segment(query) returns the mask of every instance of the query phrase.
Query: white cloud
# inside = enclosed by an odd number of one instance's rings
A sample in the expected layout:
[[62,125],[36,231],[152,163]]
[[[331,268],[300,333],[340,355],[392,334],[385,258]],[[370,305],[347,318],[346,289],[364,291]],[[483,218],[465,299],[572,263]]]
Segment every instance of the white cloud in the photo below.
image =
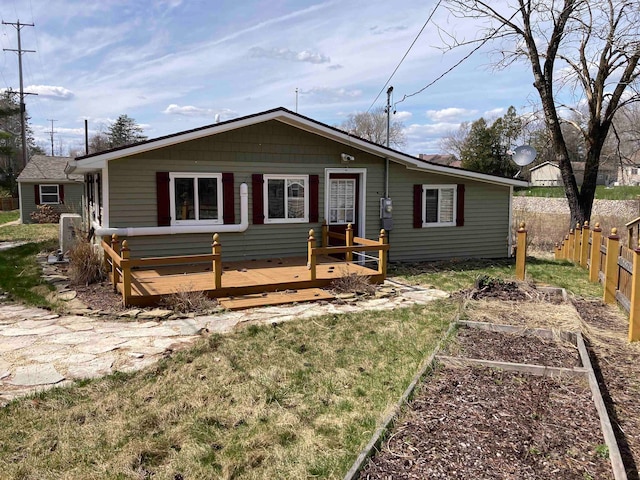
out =
[[491,119],[499,117],[506,113],[506,109],[501,107],[497,108],[495,108],[484,112],[483,117],[486,117],[487,119]]
[[395,120],[402,121],[400,122],[408,121],[414,115],[410,112],[406,111],[396,111],[392,118]]
[[441,122],[449,122],[453,121],[466,119],[473,115],[477,115],[478,111],[476,110],[452,107],[439,110],[428,110],[426,114],[428,118],[434,121]]
[[399,25],[395,26],[391,26],[384,28],[379,28],[378,26],[374,26],[369,29],[372,34],[377,35],[382,35],[390,33],[398,32],[403,31],[408,29],[409,28],[405,25]]
[[75,96],[73,92],[63,87],[58,86],[40,85],[32,85],[26,87],[25,91],[36,94],[42,98],[46,98],[56,100],[72,100]]
[[215,118],[216,114],[220,116],[220,119],[225,120],[237,117],[237,113],[227,109],[219,109],[203,108],[189,105],[181,106],[175,104],[171,104],[162,112],[171,115],[178,115],[192,117],[202,117]]
[[306,50],[298,52],[283,48],[279,49],[278,48],[266,49],[259,47],[252,47],[249,51],[251,57],[256,58],[267,58],[301,62],[307,62],[315,64],[328,63],[330,62],[330,58],[323,54]]
[[308,96],[320,103],[328,103],[341,102],[347,100],[352,100],[361,97],[362,91],[358,89],[351,90],[343,88],[319,87],[314,87],[307,90],[300,90],[300,95]]

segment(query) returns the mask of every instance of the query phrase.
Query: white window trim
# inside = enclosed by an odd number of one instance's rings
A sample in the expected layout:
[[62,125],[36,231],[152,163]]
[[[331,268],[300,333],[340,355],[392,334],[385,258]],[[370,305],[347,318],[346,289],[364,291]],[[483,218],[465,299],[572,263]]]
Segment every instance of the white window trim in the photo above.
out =
[[[442,227],[447,227],[456,226],[457,218],[456,219],[457,211],[457,184],[437,184],[433,185],[429,184],[424,184],[422,187],[422,210],[423,228]],[[453,190],[453,216],[451,222],[426,222],[426,190]],[[438,199],[438,219],[440,219],[441,209],[440,199],[441,197],[439,194]]]
[[[309,223],[309,175],[290,175],[266,174],[262,176],[264,183],[263,194],[264,224],[296,223]],[[268,191],[268,180],[304,180],[305,189],[304,202],[304,218],[269,218]],[[287,206],[286,199],[285,200],[285,211]]]
[[346,225],[350,223],[355,223],[355,218],[357,218],[357,206],[358,204],[356,197],[353,208],[354,218],[351,222],[345,222],[331,221],[331,182],[336,181],[354,181],[354,198],[356,194],[357,179],[329,178],[327,185],[329,201],[328,200],[327,219],[327,225]]
[[[222,173],[186,172],[170,172],[169,177],[170,209],[171,225],[210,225],[223,224],[223,218],[222,214],[223,210]],[[196,219],[190,220],[177,220],[175,200],[175,178],[190,178],[194,179],[194,210],[199,213],[198,183],[195,179],[202,178],[213,178],[217,179],[218,185],[217,191],[218,219],[212,219],[200,220]]]
[[[60,189],[58,184],[39,184],[39,188],[40,204],[49,205],[59,205],[60,203]],[[43,200],[43,195],[54,195],[54,193],[43,193],[42,189],[44,188],[42,187],[54,187],[56,188],[56,192],[55,194],[57,198],[57,200],[53,202],[48,202]]]
[[[359,208],[358,215],[357,232],[354,232],[356,236],[365,237],[366,227],[366,208],[367,174],[367,168],[325,168],[325,180],[324,185],[328,185],[330,176],[334,173],[341,174],[359,174]],[[324,205],[325,219],[328,213],[329,207],[328,188],[324,195]]]

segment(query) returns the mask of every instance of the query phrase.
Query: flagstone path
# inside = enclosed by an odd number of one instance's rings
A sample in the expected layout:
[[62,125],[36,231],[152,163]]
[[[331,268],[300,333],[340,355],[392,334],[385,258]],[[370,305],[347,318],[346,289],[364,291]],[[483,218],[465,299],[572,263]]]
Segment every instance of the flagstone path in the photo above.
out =
[[57,315],[42,309],[4,303],[0,296],[0,406],[17,397],[55,386],[68,384],[77,379],[98,377],[115,372],[139,370],[157,361],[168,352],[191,344],[202,335],[215,332],[222,333],[228,332],[242,322],[275,323],[335,313],[345,313],[366,310],[385,310],[425,303],[448,296],[446,292],[407,285],[388,279],[385,287],[395,293],[390,296],[362,300],[346,299],[341,302],[311,303],[249,309],[244,311],[224,312],[190,318],[165,320],[154,318],[153,312],[143,312],[149,319],[140,314],[134,319],[111,319],[81,315]]

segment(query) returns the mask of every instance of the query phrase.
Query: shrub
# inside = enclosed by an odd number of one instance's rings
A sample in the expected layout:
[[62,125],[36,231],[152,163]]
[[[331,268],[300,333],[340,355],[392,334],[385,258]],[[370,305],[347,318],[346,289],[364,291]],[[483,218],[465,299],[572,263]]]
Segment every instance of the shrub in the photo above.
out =
[[370,277],[358,275],[355,273],[344,272],[342,276],[332,281],[330,287],[335,291],[339,293],[372,294],[375,292],[375,286],[370,283]]
[[73,283],[87,285],[98,282],[104,279],[106,274],[100,254],[96,251],[83,232],[78,231],[76,234],[76,241],[72,248],[68,251],[69,265],[69,277]]
[[211,299],[202,291],[193,291],[193,285],[186,285],[181,287],[173,293],[165,297],[161,301],[162,305],[172,310],[177,313],[204,312],[212,310],[217,306],[217,302]]
[[60,217],[60,213],[54,209],[51,205],[37,205],[36,210],[30,214],[31,219],[37,223],[41,224],[50,223],[59,223]]

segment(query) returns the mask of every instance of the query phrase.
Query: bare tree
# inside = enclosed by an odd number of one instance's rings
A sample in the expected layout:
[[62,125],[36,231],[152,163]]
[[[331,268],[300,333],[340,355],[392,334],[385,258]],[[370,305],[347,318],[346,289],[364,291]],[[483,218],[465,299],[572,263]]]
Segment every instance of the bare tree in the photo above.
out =
[[[510,0],[503,2],[472,0],[445,0],[449,11],[456,17],[472,19],[482,22],[480,38],[470,42],[452,38],[451,47],[477,42],[498,41],[496,67],[506,67],[517,61],[523,61],[530,66],[541,104],[555,159],[559,165],[571,213],[572,224],[588,220],[591,214],[602,150],[618,110],[640,99],[638,88],[640,49],[640,11],[637,0]],[[586,104],[588,113],[582,122],[573,124],[583,137],[585,146],[585,168],[582,186],[578,188],[570,160],[560,111],[565,108],[572,109],[560,99],[572,96],[571,105]]]
[[[386,145],[387,131],[387,116],[383,106],[368,112],[361,112],[349,115],[346,121],[341,124],[339,128],[359,137],[381,145]],[[406,139],[404,133],[404,124],[397,120],[390,121],[390,146],[401,148],[406,144]]]

